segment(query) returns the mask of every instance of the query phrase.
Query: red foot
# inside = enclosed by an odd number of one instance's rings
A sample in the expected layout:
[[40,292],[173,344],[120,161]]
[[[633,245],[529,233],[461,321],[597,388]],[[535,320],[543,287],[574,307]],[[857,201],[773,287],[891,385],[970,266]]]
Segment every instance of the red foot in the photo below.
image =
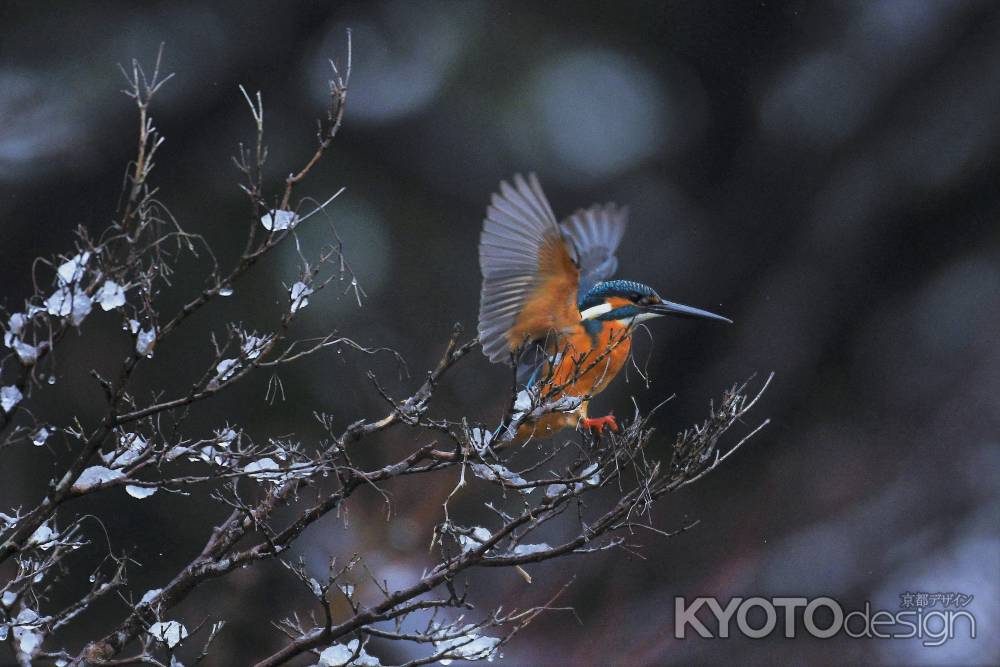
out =
[[614,432],[618,432],[619,428],[613,415],[611,414],[606,416],[597,418],[585,418],[580,421],[581,427],[586,430],[596,431],[599,434],[603,433],[605,427]]

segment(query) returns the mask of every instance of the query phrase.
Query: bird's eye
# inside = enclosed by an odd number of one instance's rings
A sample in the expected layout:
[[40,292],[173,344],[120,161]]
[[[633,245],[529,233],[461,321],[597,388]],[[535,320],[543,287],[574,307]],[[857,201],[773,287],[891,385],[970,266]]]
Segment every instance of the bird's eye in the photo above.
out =
[[636,292],[637,293],[632,293],[630,296],[630,300],[634,302],[639,302],[644,299],[643,298],[640,294]]

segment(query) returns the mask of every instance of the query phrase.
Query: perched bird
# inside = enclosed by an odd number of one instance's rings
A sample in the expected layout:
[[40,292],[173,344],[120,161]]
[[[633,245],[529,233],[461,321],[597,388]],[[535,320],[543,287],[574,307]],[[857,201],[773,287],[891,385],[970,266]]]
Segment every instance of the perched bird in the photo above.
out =
[[502,181],[487,210],[478,251],[483,278],[478,326],[483,352],[493,362],[513,363],[520,398],[529,397],[536,407],[568,396],[583,399],[571,413],[555,411],[519,425],[514,441],[550,435],[566,427],[580,427],[601,433],[605,427],[617,432],[618,426],[612,415],[589,419],[587,412],[589,399],[604,390],[624,366],[629,355],[633,331],[638,323],[664,315],[732,322],[721,315],[664,300],[649,286],[629,280],[610,280],[618,267],[615,253],[625,231],[628,210],[609,203],[577,211],[562,222],[558,222],[534,174],[526,178],[515,174],[513,186]]

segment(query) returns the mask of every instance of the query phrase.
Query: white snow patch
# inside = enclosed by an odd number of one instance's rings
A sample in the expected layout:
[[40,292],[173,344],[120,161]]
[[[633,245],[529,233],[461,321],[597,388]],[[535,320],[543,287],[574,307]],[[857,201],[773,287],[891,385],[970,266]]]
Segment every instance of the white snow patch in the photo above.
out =
[[261,217],[260,221],[264,228],[270,231],[279,231],[293,228],[298,222],[298,217],[294,212],[285,210],[272,210]]
[[136,352],[140,355],[149,357],[152,356],[152,351],[156,341],[156,333],[155,328],[148,330],[141,330],[137,333],[135,346]]
[[151,625],[147,632],[156,639],[166,644],[169,648],[173,648],[188,636],[188,632],[184,625],[176,621],[169,621],[165,622],[158,622]]
[[[359,640],[355,639],[345,644],[335,644],[325,649],[320,655],[317,667],[343,667],[348,665],[362,667],[379,667],[381,663],[378,658],[370,655],[363,648],[359,649]],[[356,658],[354,653],[358,654]]]
[[38,359],[39,348],[24,342],[19,339],[15,338],[11,346],[14,350],[22,364],[27,365],[34,364]]
[[72,491],[79,493],[88,491],[95,486],[108,483],[120,479],[124,478],[125,475],[119,470],[113,470],[103,466],[91,466],[84,470],[72,487]]
[[151,603],[150,602],[154,599],[162,592],[162,588],[158,588],[149,590],[140,598],[139,605]]
[[37,546],[44,550],[51,548],[53,542],[58,538],[58,534],[49,527],[48,524],[43,524],[36,529],[28,539],[27,546]]
[[79,326],[92,310],[92,299],[85,292],[68,287],[64,285],[58,288],[44,303],[47,312],[52,316],[61,317],[69,316],[73,325]]
[[104,311],[109,311],[121,306],[125,305],[126,300],[124,290],[122,286],[111,280],[106,280],[95,295],[96,299]]
[[483,527],[475,527],[471,535],[458,535],[457,538],[463,554],[477,548],[490,539],[492,535],[490,531]]
[[8,386],[0,387],[0,409],[8,413],[22,400],[23,396],[22,392],[15,385],[10,385]]
[[38,626],[39,615],[34,611],[26,607],[20,611],[15,619],[13,633],[15,639],[18,643],[20,651],[26,655],[31,656],[40,645],[43,638],[42,634],[36,630]]
[[256,479],[271,480],[282,478],[282,474],[277,472],[269,472],[281,470],[279,466],[271,457],[265,457],[253,462],[244,467],[243,471]]
[[85,251],[60,265],[57,270],[57,274],[61,285],[76,283],[83,277],[86,265],[92,253]]
[[103,453],[100,454],[101,459],[111,468],[118,468],[125,467],[135,462],[146,450],[149,444],[141,435],[127,432],[119,435],[119,447],[115,452]]
[[[442,665],[449,665],[456,659],[471,660],[469,661],[486,660],[491,663],[496,656],[501,640],[497,638],[480,635],[475,626],[468,625],[459,632],[453,629],[441,628],[438,634],[449,638],[434,640],[435,649],[445,649],[451,657],[439,660]],[[456,634],[460,632],[465,634]]]
[[[518,485],[523,485],[529,483],[524,478],[500,464],[490,464],[474,463],[470,465],[473,472],[477,477],[490,481],[498,481]],[[535,487],[517,489],[521,494],[529,494],[533,491]]]
[[293,284],[290,290],[291,304],[290,312],[295,313],[309,304],[307,297],[313,293],[313,289],[303,282],[299,281]]
[[27,322],[27,318],[24,313],[15,313],[10,317],[4,337],[4,344],[10,348],[13,338],[20,337]]
[[539,543],[537,544],[519,544],[510,552],[515,556],[525,556],[543,552],[550,550],[552,548],[546,543]]
[[159,491],[157,487],[146,487],[134,485],[126,485],[125,490],[129,495],[137,499],[145,499]]

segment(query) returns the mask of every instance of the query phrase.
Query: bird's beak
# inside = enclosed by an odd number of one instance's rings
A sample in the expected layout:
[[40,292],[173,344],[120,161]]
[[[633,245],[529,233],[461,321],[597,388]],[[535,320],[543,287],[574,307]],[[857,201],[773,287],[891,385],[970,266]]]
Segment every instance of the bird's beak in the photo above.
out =
[[668,315],[676,317],[698,319],[709,319],[728,323],[732,323],[732,320],[717,314],[704,310],[680,304],[667,301],[662,302],[646,307],[646,310],[657,315]]

